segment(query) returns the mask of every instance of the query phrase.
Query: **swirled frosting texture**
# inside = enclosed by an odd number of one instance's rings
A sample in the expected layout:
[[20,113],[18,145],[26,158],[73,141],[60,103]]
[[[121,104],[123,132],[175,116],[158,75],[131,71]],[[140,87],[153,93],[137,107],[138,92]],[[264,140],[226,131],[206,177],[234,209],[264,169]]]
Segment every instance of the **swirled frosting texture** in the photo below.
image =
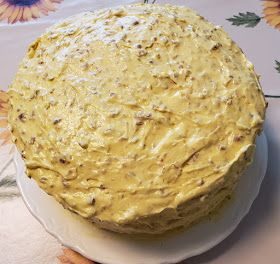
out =
[[9,90],[11,109],[9,119],[14,140],[25,161],[28,175],[36,180],[41,187],[66,207],[103,227],[121,232],[140,233],[160,233],[177,226],[190,224],[213,210],[232,192],[240,174],[246,167],[252,156],[256,134],[260,131],[264,118],[266,104],[257,78],[252,65],[239,48],[220,27],[215,27],[190,9],[168,5],[144,5],[138,4],[76,15],[51,27],[31,45]]

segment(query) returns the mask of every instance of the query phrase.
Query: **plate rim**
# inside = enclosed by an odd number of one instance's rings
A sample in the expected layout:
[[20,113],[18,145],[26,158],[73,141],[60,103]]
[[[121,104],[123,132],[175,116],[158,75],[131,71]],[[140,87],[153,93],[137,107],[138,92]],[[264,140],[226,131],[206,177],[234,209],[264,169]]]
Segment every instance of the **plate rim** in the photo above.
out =
[[[264,167],[263,172],[257,185],[256,186],[256,191],[247,205],[246,210],[244,210],[242,217],[238,218],[236,222],[226,231],[216,236],[216,239],[211,240],[202,247],[201,247],[196,250],[194,250],[190,253],[186,251],[186,253],[168,260],[158,260],[153,264],[174,264],[188,259],[192,257],[197,256],[215,247],[232,234],[234,230],[238,227],[242,220],[246,217],[250,210],[259,193],[262,183],[267,172],[268,158],[268,147],[266,134],[263,130],[262,133],[257,137],[262,141],[264,149],[262,149],[264,160]],[[24,173],[18,173],[19,163],[18,165],[19,160],[17,158],[21,158],[19,153],[16,151],[13,157],[12,162],[14,163],[16,171],[16,181],[23,200],[25,204],[29,211],[33,216],[44,228],[48,233],[54,237],[64,246],[70,248],[75,251],[79,253],[90,260],[104,264],[124,264],[122,261],[120,262],[107,256],[102,258],[98,257],[94,258],[94,259],[78,245],[72,245],[64,241],[60,234],[55,233],[55,231],[51,230],[44,219],[35,213],[36,210],[32,208],[30,203],[29,203],[20,181],[20,175]],[[146,264],[146,263],[139,261],[135,264]],[[62,206],[61,209],[65,210]]]

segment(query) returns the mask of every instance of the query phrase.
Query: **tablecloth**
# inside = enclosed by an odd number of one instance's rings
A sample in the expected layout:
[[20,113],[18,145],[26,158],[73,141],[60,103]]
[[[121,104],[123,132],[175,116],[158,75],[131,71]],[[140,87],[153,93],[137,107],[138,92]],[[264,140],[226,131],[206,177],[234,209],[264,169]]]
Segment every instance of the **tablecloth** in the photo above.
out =
[[[196,10],[215,24],[222,25],[225,29],[238,44],[255,66],[257,73],[261,75],[261,82],[269,104],[265,125],[265,132],[268,138],[269,157],[268,170],[259,195],[249,213],[231,236],[215,248],[199,256],[190,259],[183,262],[190,264],[237,264],[249,263],[262,264],[279,264],[280,254],[280,161],[280,99],[276,97],[280,94],[280,33],[279,29],[280,25],[280,1],[240,0],[231,1],[225,0],[158,0],[157,3],[168,3],[188,6]],[[17,189],[14,178],[16,172],[10,161],[14,146],[7,144],[3,144],[0,148],[0,264],[48,264],[57,262],[57,256],[62,255],[62,247],[58,241],[46,232],[43,228],[31,215],[25,206]],[[23,56],[29,43],[43,32],[48,26],[65,17],[79,12],[117,5],[138,2],[130,0],[75,0],[55,1],[47,0],[47,2],[58,2],[55,10],[51,7],[48,16],[42,16],[36,20],[32,19],[28,22],[11,24],[4,21],[0,23],[0,89],[6,91],[17,69],[18,64]],[[6,123],[5,116],[7,112],[4,93],[0,93],[0,139],[2,143],[8,143],[8,134],[5,130]],[[1,5],[6,1],[0,0],[0,15],[1,13]],[[45,6],[44,14],[48,11]]]

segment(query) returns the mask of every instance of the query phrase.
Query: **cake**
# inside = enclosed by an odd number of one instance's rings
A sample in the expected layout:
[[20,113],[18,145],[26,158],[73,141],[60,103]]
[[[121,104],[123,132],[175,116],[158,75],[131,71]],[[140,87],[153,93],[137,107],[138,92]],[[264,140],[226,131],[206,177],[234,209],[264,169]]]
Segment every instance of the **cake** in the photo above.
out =
[[242,174],[253,158],[256,136],[260,133],[265,115],[266,102],[253,66],[246,58],[242,51],[220,26],[214,26],[192,10],[184,7],[165,5],[134,4],[75,15],[52,26],[30,46],[9,89],[9,124],[13,140],[26,163],[26,174],[35,180],[41,188],[68,209],[100,227],[117,232],[155,234],[195,223],[215,210],[232,194]]

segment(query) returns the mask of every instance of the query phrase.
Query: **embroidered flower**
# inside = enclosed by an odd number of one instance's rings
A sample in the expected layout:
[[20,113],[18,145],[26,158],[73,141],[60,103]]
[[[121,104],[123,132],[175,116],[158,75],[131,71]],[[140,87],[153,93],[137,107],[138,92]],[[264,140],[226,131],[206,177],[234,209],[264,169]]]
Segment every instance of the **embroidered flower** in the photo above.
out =
[[280,0],[264,0],[263,5],[264,9],[263,10],[264,17],[267,23],[275,28],[280,30]]
[[58,259],[60,262],[60,264],[70,263],[73,264],[93,264],[95,263],[87,259],[78,253],[70,249],[66,248],[64,248],[63,251],[64,254],[58,257]]
[[11,138],[10,133],[7,128],[7,124],[8,106],[8,96],[5,92],[1,91],[0,92],[0,146],[3,145],[11,143]]
[[10,23],[23,22],[39,18],[42,14],[47,16],[50,11],[55,11],[55,4],[58,3],[62,2],[64,0],[0,0],[0,20],[7,20],[9,24]]

